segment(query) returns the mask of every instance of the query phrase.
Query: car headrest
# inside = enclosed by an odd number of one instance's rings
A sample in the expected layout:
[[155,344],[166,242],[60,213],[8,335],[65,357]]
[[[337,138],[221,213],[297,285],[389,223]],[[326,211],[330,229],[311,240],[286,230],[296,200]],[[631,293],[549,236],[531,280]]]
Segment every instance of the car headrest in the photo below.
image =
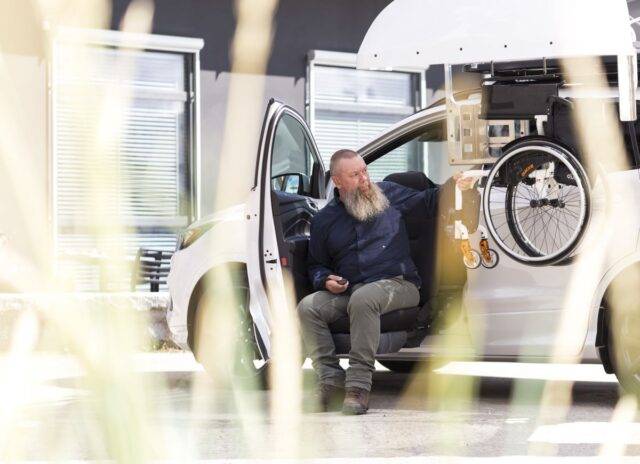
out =
[[423,191],[429,188],[437,187],[423,172],[417,171],[407,171],[409,172],[394,173],[387,175],[384,179],[384,181],[389,181],[417,190]]

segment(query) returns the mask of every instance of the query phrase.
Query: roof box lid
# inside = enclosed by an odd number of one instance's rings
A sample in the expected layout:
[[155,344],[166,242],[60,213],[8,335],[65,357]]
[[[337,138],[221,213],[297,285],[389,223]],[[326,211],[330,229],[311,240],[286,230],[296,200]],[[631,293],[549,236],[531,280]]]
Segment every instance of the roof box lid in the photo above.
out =
[[543,58],[558,58],[587,56],[636,55],[626,0],[447,0],[395,0],[380,13],[370,27],[358,52],[357,67],[363,69],[425,68],[433,64],[463,64],[496,61],[510,61]]

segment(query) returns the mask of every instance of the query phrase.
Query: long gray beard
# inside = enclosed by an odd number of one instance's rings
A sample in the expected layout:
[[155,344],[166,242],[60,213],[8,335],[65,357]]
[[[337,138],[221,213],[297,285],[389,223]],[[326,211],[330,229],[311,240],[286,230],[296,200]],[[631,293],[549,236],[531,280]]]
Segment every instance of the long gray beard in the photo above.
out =
[[389,207],[389,201],[378,185],[371,183],[371,187],[368,193],[363,193],[360,189],[356,189],[352,192],[345,194],[341,198],[348,213],[359,221],[366,221],[378,215],[384,211]]

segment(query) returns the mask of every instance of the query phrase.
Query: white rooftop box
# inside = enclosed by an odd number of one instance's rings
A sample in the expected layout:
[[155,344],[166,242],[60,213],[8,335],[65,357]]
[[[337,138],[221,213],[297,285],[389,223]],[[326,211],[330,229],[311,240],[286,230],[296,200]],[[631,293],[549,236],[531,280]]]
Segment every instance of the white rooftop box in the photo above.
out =
[[626,0],[446,0],[395,0],[382,11],[371,25],[358,51],[357,66],[364,69],[392,69],[398,67],[427,67],[433,64],[458,64],[497,61],[510,61],[543,58],[616,55],[636,55]]

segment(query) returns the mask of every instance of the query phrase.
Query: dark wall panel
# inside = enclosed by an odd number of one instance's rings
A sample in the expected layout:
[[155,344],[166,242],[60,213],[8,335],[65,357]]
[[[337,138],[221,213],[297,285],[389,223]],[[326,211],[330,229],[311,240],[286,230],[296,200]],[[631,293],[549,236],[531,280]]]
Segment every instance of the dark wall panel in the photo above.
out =
[[[275,32],[272,54],[268,66],[267,74],[299,78],[305,76],[306,54],[311,48],[335,51],[356,52],[370,24],[390,0],[281,0],[275,18]],[[156,9],[153,24],[153,33],[159,34],[198,37],[206,41],[201,57],[203,69],[221,72],[230,70],[229,49],[235,28],[235,19],[232,0],[155,0]],[[113,0],[112,28],[117,29],[131,0]]]
[[305,58],[308,51],[314,49],[348,52],[357,52],[368,28],[378,14],[391,1],[383,0],[282,0],[276,18],[276,32],[274,40],[272,58],[269,63],[268,74],[304,77],[306,64]]

